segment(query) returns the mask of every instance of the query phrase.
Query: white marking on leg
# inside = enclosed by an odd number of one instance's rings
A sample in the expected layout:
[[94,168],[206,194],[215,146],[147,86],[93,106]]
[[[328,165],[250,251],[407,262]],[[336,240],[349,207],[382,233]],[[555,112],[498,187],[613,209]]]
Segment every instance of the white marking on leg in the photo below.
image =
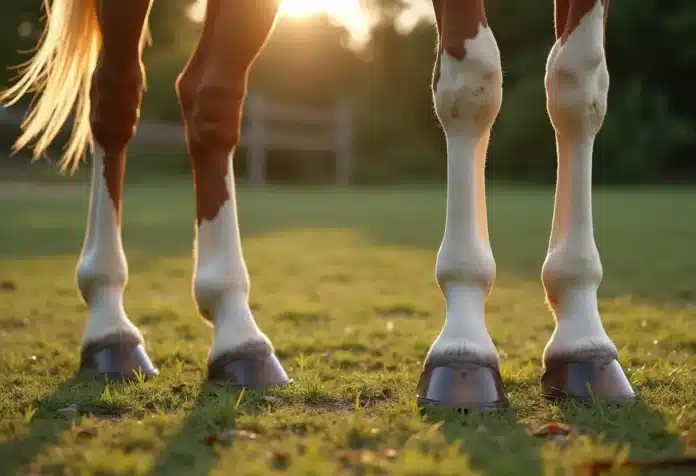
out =
[[457,360],[498,366],[497,352],[486,328],[484,303],[494,283],[496,268],[488,236],[485,191],[485,164],[490,130],[500,108],[502,97],[502,76],[499,51],[493,34],[489,28],[481,26],[476,37],[465,41],[466,57],[460,61],[445,52],[441,54],[440,76],[435,93],[436,112],[443,126],[447,143],[447,204],[445,230],[436,265],[436,275],[447,304],[445,325],[432,346],[427,358],[434,365]]
[[548,253],[542,269],[542,279],[549,303],[556,320],[556,328],[544,352],[544,360],[573,357],[616,356],[616,348],[604,330],[598,310],[597,293],[603,272],[598,251],[595,244],[592,219],[592,155],[594,140],[602,125],[606,112],[609,78],[603,44],[604,10],[601,2],[597,1],[595,7],[589,11],[563,44],[559,41],[554,45],[547,61],[546,72],[547,105],[550,118],[556,133],[558,170],[552,229]]
[[104,176],[104,154],[101,148],[97,146],[93,159],[89,211],[83,246],[77,269],[77,279],[79,290],[89,309],[87,323],[83,338],[83,346],[108,336],[121,334],[133,337],[142,342],[142,335],[127,317],[123,305],[123,292],[128,276],[128,267],[121,239],[121,230],[118,221],[115,206],[109,194]]
[[200,311],[213,325],[215,330],[213,342],[209,356],[209,362],[223,354],[261,345],[272,350],[271,342],[258,327],[254,319],[248,303],[250,282],[242,250],[237,213],[235,184],[232,160],[233,151],[229,159],[228,172],[225,179],[229,197],[213,220],[203,220],[198,228],[195,249],[194,295]]

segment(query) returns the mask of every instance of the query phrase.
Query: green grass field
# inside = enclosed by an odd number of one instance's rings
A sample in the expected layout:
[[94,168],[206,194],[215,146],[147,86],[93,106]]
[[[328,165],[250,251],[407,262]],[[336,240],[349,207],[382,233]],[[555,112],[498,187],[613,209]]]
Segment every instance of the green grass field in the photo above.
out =
[[[147,339],[148,349],[162,375],[141,385],[74,379],[86,311],[75,290],[73,274],[82,239],[88,192],[86,186],[0,187],[0,455],[0,474],[76,474],[239,475],[281,472],[292,474],[534,475],[599,474],[591,461],[606,458],[617,463],[696,454],[696,191],[683,189],[631,189],[598,191],[595,201],[595,229],[605,273],[600,305],[606,328],[620,349],[622,361],[644,402],[631,407],[590,409],[545,403],[539,396],[540,356],[553,327],[539,278],[551,220],[552,189],[491,187],[489,194],[490,229],[499,275],[488,305],[488,326],[501,354],[502,372],[513,408],[499,415],[458,415],[441,411],[422,416],[415,405],[415,386],[425,352],[442,327],[444,304],[434,279],[435,256],[443,228],[445,196],[442,189],[399,188],[352,191],[301,189],[240,190],[239,203],[245,253],[252,278],[252,309],[295,382],[291,386],[264,394],[234,391],[203,383],[211,331],[195,313],[190,290],[193,207],[191,186],[184,182],[163,186],[130,186],[126,190],[124,239],[132,272],[126,294],[126,308]],[[554,420],[572,425],[573,432],[564,438],[531,436],[536,427]],[[693,468],[654,474],[693,474]]]

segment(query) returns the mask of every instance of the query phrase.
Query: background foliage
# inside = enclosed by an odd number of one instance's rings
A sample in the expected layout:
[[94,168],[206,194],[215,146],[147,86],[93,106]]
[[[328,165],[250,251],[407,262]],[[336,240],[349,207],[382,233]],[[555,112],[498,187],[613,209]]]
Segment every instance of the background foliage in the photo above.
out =
[[[292,102],[327,104],[347,98],[352,102],[356,115],[357,173],[360,183],[443,181],[445,172],[443,136],[433,112],[430,85],[435,46],[435,30],[430,20],[421,22],[408,32],[397,29],[393,14],[404,6],[399,0],[371,0],[376,19],[368,42],[361,50],[348,46],[349,32],[324,16],[301,20],[281,19],[269,44],[254,66],[251,86],[275,98]],[[601,182],[659,182],[696,179],[696,97],[691,92],[696,71],[696,51],[692,46],[696,29],[696,3],[685,0],[665,2],[612,2],[607,35],[607,53],[611,76],[609,113],[597,144],[595,174]],[[543,84],[544,62],[553,42],[553,1],[527,2],[488,0],[486,8],[502,54],[505,79],[503,108],[494,130],[489,159],[489,176],[504,180],[551,182],[555,176],[554,136],[546,114]],[[173,84],[197,38],[200,26],[185,16],[191,0],[155,1],[151,19],[154,43],[146,52],[150,80],[144,108],[144,119],[179,121]],[[9,66],[27,59],[16,51],[31,49],[40,33],[41,0],[5,3],[0,21],[0,62]],[[270,159],[270,178],[298,181],[308,177],[316,160],[298,160],[291,154],[280,154]],[[152,160],[153,166],[177,173],[189,170],[183,153],[167,160]],[[7,149],[16,129],[4,127],[2,145]],[[6,83],[12,72],[2,72],[0,83]]]

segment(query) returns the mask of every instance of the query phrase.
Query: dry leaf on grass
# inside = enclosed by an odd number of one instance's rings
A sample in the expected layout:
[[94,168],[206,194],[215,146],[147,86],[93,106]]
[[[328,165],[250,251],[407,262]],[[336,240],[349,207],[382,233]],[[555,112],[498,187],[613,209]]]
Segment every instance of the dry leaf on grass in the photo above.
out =
[[211,446],[216,444],[227,445],[232,444],[236,439],[245,440],[254,440],[259,436],[254,433],[244,430],[240,430],[228,429],[206,436],[205,443]]
[[2,280],[4,281],[0,281],[0,291],[14,291],[18,288],[15,282],[10,280]]
[[98,432],[99,431],[95,428],[84,428],[80,430],[79,430],[76,435],[80,438],[91,438],[97,436]]
[[563,423],[557,422],[551,422],[543,425],[532,431],[531,435],[536,437],[555,436],[567,436],[571,434],[576,432],[574,427]]

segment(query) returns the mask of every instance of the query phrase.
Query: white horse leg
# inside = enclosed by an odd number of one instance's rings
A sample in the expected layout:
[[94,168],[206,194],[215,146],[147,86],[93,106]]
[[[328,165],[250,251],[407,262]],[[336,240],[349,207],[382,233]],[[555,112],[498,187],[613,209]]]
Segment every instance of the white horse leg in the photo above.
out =
[[498,368],[498,356],[485,324],[484,303],[494,283],[496,267],[488,237],[484,171],[490,130],[498,113],[502,99],[502,77],[499,51],[493,34],[487,24],[482,0],[445,0],[434,2],[440,35],[440,52],[434,80],[434,97],[436,111],[446,136],[448,173],[446,222],[443,240],[438,255],[436,269],[437,278],[446,301],[446,315],[444,327],[428,353],[419,385],[419,398],[421,402],[468,408],[492,409],[508,406]]
[[197,49],[178,82],[178,91],[187,132],[187,138],[193,169],[197,207],[197,237],[195,248],[194,294],[200,312],[214,327],[214,337],[208,360],[208,375],[210,379],[229,381],[235,385],[262,388],[267,386],[287,383],[289,379],[275,355],[270,341],[257,326],[248,304],[249,279],[242,251],[237,214],[232,156],[240,136],[240,119],[243,101],[246,94],[247,75],[252,62],[263,46],[272,28],[278,5],[276,0],[237,2],[233,0],[219,0],[208,4],[204,29]]
[[604,330],[598,310],[597,293],[603,271],[594,239],[592,217],[592,154],[594,140],[601,127],[606,111],[609,77],[604,50],[605,0],[558,0],[557,15],[568,16],[556,20],[565,24],[557,33],[559,38],[548,57],[546,79],[548,113],[556,133],[558,164],[558,173],[552,229],[548,253],[542,269],[542,278],[548,301],[556,320],[556,328],[544,351],[545,374],[543,378],[543,390],[546,397],[554,398],[566,396],[579,400],[589,400],[592,396],[621,399],[633,396],[633,392],[617,360],[617,349]]
[[102,0],[98,4],[103,45],[92,86],[92,130],[98,146],[93,157],[90,206],[84,244],[77,271],[77,280],[80,291],[89,308],[89,313],[83,340],[81,370],[89,373],[121,377],[135,377],[134,372],[140,371],[146,376],[157,373],[144,349],[141,333],[126,316],[123,305],[123,292],[128,274],[126,258],[122,247],[120,223],[121,201],[126,146],[133,134],[139,111],[143,79],[139,48],[142,30],[150,5],[150,0],[134,0],[126,10],[111,1]]

